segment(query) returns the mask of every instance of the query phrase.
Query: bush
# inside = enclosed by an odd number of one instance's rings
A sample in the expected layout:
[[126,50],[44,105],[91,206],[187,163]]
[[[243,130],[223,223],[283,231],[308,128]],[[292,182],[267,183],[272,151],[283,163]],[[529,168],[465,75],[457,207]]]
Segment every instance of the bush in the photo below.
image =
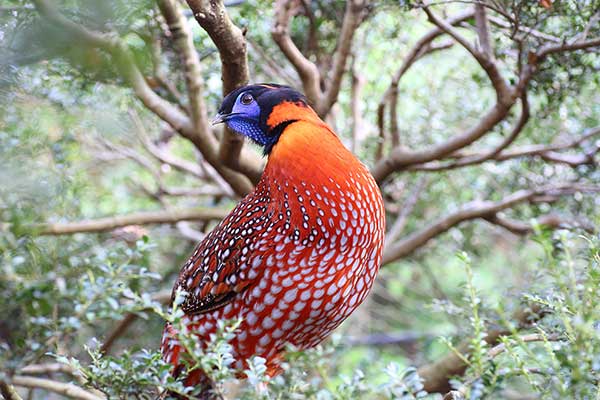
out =
[[[302,352],[289,349],[281,375],[271,379],[265,376],[264,360],[259,357],[251,359],[243,381],[236,378],[229,343],[239,321],[222,322],[218,334],[211,337],[209,346],[202,350],[194,336],[180,324],[181,311],[176,308],[170,311],[149,296],[145,288],[153,287],[159,277],[148,270],[148,252],[153,248],[150,239],[144,238],[130,247],[119,245],[107,250],[90,247],[86,241],[36,238],[19,239],[9,234],[2,238],[2,276],[0,283],[3,312],[9,317],[2,320],[2,380],[10,381],[24,375],[31,366],[62,364],[67,375],[58,378],[49,374],[49,380],[85,387],[89,392],[119,399],[152,398],[166,389],[183,395],[193,393],[170,375],[170,366],[162,361],[156,346],[126,349],[117,356],[102,355],[100,343],[94,338],[100,325],[119,320],[132,313],[149,320],[170,320],[181,332],[180,340],[191,356],[189,368],[200,367],[209,372],[219,394],[245,399],[309,398],[320,399],[401,399],[434,398],[439,395],[426,393],[418,370],[403,363],[391,362],[385,368],[357,369],[351,374],[340,374],[342,355],[346,348],[339,334],[318,348]],[[474,283],[477,273],[464,252],[457,256],[465,267],[462,302],[435,306],[462,319],[468,338],[465,342],[458,337],[441,338],[448,348],[466,367],[465,373],[451,382],[455,389],[448,396],[473,399],[510,397],[513,392],[544,398],[592,399],[596,397],[600,364],[600,301],[596,293],[600,280],[600,253],[597,239],[580,237],[564,232],[554,234],[539,232],[536,240],[544,251],[530,288],[516,304],[508,297],[494,303],[482,296]],[[514,319],[514,310],[526,307],[529,311],[527,321],[519,325]],[[153,336],[161,336],[158,329]]]

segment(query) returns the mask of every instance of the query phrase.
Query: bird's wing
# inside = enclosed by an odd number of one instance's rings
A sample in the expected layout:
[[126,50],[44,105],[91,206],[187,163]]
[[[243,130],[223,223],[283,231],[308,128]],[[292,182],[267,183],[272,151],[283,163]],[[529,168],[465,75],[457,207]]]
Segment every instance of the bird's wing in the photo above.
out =
[[258,265],[251,265],[250,260],[254,257],[251,250],[264,236],[264,229],[257,229],[257,226],[265,226],[267,216],[263,205],[253,203],[247,198],[238,205],[197,247],[195,251],[181,271],[173,292],[173,298],[178,289],[185,291],[187,294],[181,308],[187,314],[199,314],[209,312],[224,306],[249,287],[259,278]]

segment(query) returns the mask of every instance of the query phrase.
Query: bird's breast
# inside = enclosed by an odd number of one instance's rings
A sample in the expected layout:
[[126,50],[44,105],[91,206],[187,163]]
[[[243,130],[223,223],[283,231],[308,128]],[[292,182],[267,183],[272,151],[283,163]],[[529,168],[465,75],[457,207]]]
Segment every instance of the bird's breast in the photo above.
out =
[[277,348],[272,342],[289,342],[301,347],[309,347],[319,342],[352,313],[367,295],[373,283],[381,261],[384,226],[383,204],[376,184],[366,171],[348,172],[346,180],[328,179],[322,182],[294,182],[273,180],[271,193],[278,200],[273,202],[271,234],[263,237],[250,263],[259,267],[263,276],[254,288],[246,293],[246,303],[250,306],[243,317],[249,325],[248,335],[255,338],[257,348],[252,350],[259,353]]

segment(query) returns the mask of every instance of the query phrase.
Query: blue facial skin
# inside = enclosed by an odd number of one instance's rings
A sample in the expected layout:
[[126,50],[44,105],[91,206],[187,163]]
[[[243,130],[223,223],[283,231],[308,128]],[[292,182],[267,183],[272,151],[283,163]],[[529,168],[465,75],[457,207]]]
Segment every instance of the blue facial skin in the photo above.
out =
[[230,114],[225,121],[228,127],[238,133],[248,137],[261,146],[265,146],[269,145],[272,139],[261,129],[259,123],[261,110],[257,102],[253,99],[251,103],[247,104],[242,104],[241,99],[246,93],[244,92],[238,96]]

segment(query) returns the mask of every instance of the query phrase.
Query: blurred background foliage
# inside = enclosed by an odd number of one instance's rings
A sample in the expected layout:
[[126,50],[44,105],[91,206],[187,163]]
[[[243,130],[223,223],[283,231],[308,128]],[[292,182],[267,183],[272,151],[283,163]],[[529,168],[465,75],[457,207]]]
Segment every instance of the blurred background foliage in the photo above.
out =
[[[26,381],[31,376],[84,388],[89,396],[119,398],[154,398],[162,388],[184,391],[157,355],[164,318],[178,319],[176,313],[167,311],[166,304],[176,274],[196,243],[217,221],[180,221],[174,224],[125,226],[105,232],[46,235],[49,225],[138,212],[200,207],[229,209],[239,200],[215,181],[206,181],[151,154],[145,140],[192,166],[198,174],[206,176],[198,150],[142,104],[115,63],[114,55],[86,43],[57,24],[47,23],[29,1],[0,0],[0,381],[13,383],[23,398],[83,398]],[[383,267],[370,297],[332,339],[314,351],[290,353],[284,374],[268,382],[260,358],[252,362],[246,382],[222,387],[226,397],[343,399],[364,398],[425,398],[590,399],[598,397],[600,300],[597,295],[600,273],[597,236],[599,196],[578,188],[562,198],[515,205],[499,216],[525,222],[533,233],[528,236],[514,234],[496,224],[481,220],[455,226],[414,252]],[[589,157],[579,164],[555,163],[539,155],[434,172],[400,171],[382,183],[390,227],[413,196],[418,195],[401,235],[406,236],[471,201],[500,200],[517,190],[561,182],[576,182],[588,188],[600,181],[596,152],[600,145],[600,134],[566,150],[565,155]],[[380,1],[369,4],[366,17],[355,33],[347,75],[327,120],[369,167],[378,163],[377,147],[392,148],[378,133],[377,110],[391,78],[417,40],[432,28],[418,1]],[[403,147],[425,149],[475,125],[497,99],[484,71],[462,46],[454,45],[421,58],[399,81],[396,112]],[[513,147],[567,143],[600,125],[600,57],[596,49],[550,54],[528,86],[530,118]],[[152,90],[184,111],[189,107],[180,51],[168,33],[156,2],[149,0],[70,0],[55,2],[63,16],[89,29],[117,38],[127,48]],[[225,1],[232,21],[246,31],[250,82],[272,81],[302,87],[295,71],[270,36],[276,12],[270,0]],[[488,2],[518,19],[520,24],[564,41],[586,32],[589,38],[600,36],[598,1],[500,1]],[[321,68],[330,67],[344,16],[345,1],[306,1],[307,12],[290,21],[290,36],[306,57]],[[215,45],[182,3],[202,68],[203,94],[210,115],[216,112],[222,98],[221,63]],[[466,369],[444,393],[425,394],[416,367],[426,366],[456,350],[467,339]],[[490,27],[495,56],[508,83],[516,83],[518,56],[541,46],[537,37],[525,37],[516,50],[513,30]],[[212,354],[203,356],[212,367],[222,360],[218,380],[236,381],[227,361],[226,326]],[[519,113],[514,111],[478,142],[479,148],[493,148],[508,136]],[[353,77],[362,80],[360,129],[354,137]],[[473,7],[471,3],[450,2],[434,9],[440,15],[452,15]],[[535,217],[558,213],[564,222],[554,231],[535,223]],[[512,315],[527,306],[536,322],[519,325]],[[483,339],[492,331],[501,330],[505,336],[491,345]],[[470,19],[461,28],[469,41],[477,38]],[[35,373],[32,365],[57,368]]]

